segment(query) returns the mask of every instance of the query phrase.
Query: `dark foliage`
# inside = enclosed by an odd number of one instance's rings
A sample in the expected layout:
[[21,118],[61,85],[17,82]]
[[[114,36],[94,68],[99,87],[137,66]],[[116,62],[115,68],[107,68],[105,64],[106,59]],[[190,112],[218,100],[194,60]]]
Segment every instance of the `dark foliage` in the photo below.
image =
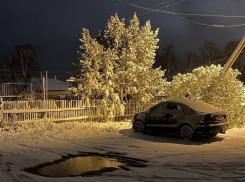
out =
[[3,71],[2,79],[6,82],[30,82],[31,77],[38,76],[40,76],[40,71],[38,62],[35,61],[36,53],[36,48],[31,45],[19,45],[15,47],[15,53],[11,54],[12,55],[7,56],[6,60],[2,63],[1,68]]

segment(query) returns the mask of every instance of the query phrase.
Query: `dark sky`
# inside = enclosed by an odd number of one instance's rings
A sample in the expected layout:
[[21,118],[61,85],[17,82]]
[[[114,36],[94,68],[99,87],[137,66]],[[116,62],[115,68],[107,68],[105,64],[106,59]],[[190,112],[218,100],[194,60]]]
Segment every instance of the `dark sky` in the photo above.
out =
[[[14,46],[20,44],[31,44],[37,48],[37,59],[40,65],[42,71],[48,71],[50,78],[57,74],[57,78],[63,80],[67,78],[66,72],[75,70],[71,63],[78,63],[78,56],[77,52],[80,41],[82,28],[88,28],[93,38],[106,24],[109,17],[117,12],[120,18],[126,18],[127,23],[132,17],[136,11],[142,25],[149,19],[152,25],[152,29],[160,28],[159,35],[159,53],[166,46],[171,43],[175,45],[175,51],[179,59],[184,61],[188,52],[196,52],[201,44],[206,40],[214,41],[220,49],[228,42],[234,40],[240,40],[245,33],[245,26],[234,28],[218,28],[208,27],[192,24],[177,18],[171,15],[159,13],[151,13],[145,14],[146,11],[110,0],[0,0],[0,61],[4,60],[5,56],[14,51]],[[245,0],[186,0],[186,1],[164,9],[164,10],[187,13],[218,14],[231,15],[245,15]],[[214,24],[221,24],[228,25],[245,23],[245,19],[202,17],[187,17],[193,20],[205,23]],[[150,7],[158,9],[173,3],[179,2],[182,0],[173,0],[167,4],[159,5],[161,3],[165,3],[171,0],[124,0],[133,3],[146,7]]]

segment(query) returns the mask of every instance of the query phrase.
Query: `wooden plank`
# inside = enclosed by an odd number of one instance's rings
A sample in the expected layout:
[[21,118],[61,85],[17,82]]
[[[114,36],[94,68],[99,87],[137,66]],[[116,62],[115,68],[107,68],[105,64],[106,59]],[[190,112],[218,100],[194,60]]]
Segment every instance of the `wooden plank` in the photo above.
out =
[[3,114],[14,113],[24,113],[39,112],[50,112],[55,111],[53,112],[58,111],[62,111],[77,110],[83,110],[87,108],[84,107],[82,108],[70,108],[54,109],[39,109],[23,110],[24,109],[19,110],[15,109],[11,110],[3,110]]
[[[50,120],[54,122],[57,121],[62,121],[77,120],[88,119],[88,117],[72,117],[70,118],[66,118],[54,119]],[[21,124],[25,124],[34,123],[39,121],[43,121],[41,120],[34,120],[36,121],[31,120],[28,120],[24,121],[17,121],[17,123]],[[92,118],[95,118],[93,119],[99,118],[97,116]]]

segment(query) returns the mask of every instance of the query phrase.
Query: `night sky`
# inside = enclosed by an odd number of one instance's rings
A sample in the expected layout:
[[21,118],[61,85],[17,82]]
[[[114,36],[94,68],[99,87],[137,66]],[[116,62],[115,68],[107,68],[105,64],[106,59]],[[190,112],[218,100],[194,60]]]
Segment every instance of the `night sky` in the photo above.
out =
[[[159,35],[160,42],[158,52],[159,52],[170,43],[174,44],[175,51],[179,59],[185,61],[187,53],[193,52],[197,52],[199,47],[205,40],[214,41],[219,48],[223,48],[226,43],[233,40],[240,40],[245,33],[245,26],[234,28],[221,28],[207,27],[190,23],[177,18],[171,15],[159,13],[147,13],[146,11],[117,2],[113,0],[0,0],[0,61],[3,61],[6,56],[14,51],[14,46],[21,44],[30,44],[36,47],[37,51],[37,60],[42,71],[48,71],[50,78],[56,75],[58,79],[64,80],[69,76],[65,73],[76,70],[72,63],[79,63],[77,53],[80,42],[82,28],[88,28],[93,38],[106,24],[108,19],[117,12],[120,18],[126,18],[127,23],[136,11],[142,25],[149,19],[152,25],[152,29],[160,28]],[[167,4],[166,2],[171,0],[126,0],[127,2],[136,3],[141,6],[147,7],[151,7],[156,9],[163,8],[163,10],[186,13],[218,14],[229,15],[245,15],[245,0],[187,0],[181,3],[165,8],[164,6],[174,4],[182,0],[173,0]],[[185,17],[196,21],[211,24],[220,24],[229,25],[245,23],[245,18],[236,19],[232,18],[194,17]],[[161,2],[166,4],[159,5]]]

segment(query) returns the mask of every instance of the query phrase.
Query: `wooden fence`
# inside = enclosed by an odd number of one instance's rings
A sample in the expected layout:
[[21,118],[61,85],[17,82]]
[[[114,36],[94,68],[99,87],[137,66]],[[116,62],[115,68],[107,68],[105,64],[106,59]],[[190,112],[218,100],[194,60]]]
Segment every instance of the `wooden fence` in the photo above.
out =
[[[87,121],[97,120],[99,118],[98,107],[94,101],[90,106],[86,106],[85,100],[45,100],[47,101],[39,100],[33,100],[31,101],[3,101],[1,107],[0,114],[2,117],[2,121],[7,122],[16,122],[25,123],[34,122],[38,120],[46,119],[50,119],[55,122],[84,120]],[[138,104],[130,102],[126,102],[128,103],[124,103],[125,108],[124,115],[119,115],[118,111],[115,117],[109,119],[117,121],[124,119],[130,119],[135,113],[143,111],[150,107],[156,103],[142,104]]]

